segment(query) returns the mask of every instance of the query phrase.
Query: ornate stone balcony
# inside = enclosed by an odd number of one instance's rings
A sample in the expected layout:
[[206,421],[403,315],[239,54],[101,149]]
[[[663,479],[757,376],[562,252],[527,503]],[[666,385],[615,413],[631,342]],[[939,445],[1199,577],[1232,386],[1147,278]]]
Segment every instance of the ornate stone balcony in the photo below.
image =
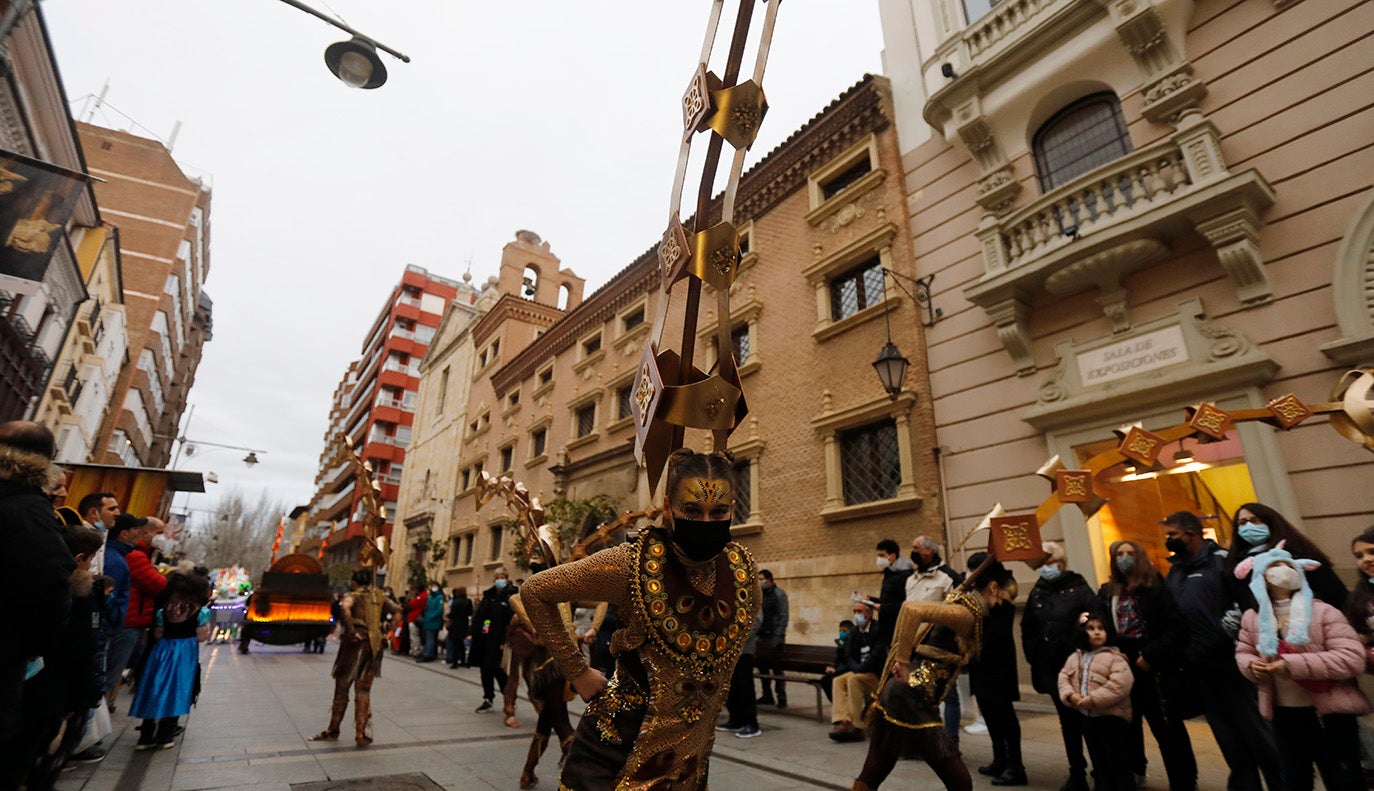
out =
[[1273,203],[1273,189],[1255,170],[1231,174],[1222,158],[1216,129],[1195,110],[1185,115],[1174,134],[1085,175],[1006,215],[985,214],[977,233],[984,257],[985,275],[964,290],[965,296],[989,312],[1019,373],[1026,375],[1036,370],[1026,323],[1034,296],[1043,291],[1064,296],[1097,287],[1100,304],[1118,333],[1131,329],[1123,278],[1168,256],[1172,240],[1194,232],[1204,235],[1216,250],[1220,265],[1231,277],[1240,303],[1250,306],[1273,298],[1257,243],[1261,211]]

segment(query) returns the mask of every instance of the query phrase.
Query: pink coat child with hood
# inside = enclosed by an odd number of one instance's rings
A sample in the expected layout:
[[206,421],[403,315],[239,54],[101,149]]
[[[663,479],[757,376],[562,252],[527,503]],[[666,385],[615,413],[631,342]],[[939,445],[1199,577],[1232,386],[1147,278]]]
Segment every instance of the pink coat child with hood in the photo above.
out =
[[[1328,789],[1363,788],[1359,759],[1358,730],[1354,718],[1374,710],[1353,679],[1365,670],[1364,649],[1359,637],[1338,608],[1314,598],[1304,573],[1321,566],[1320,561],[1294,558],[1281,544],[1239,563],[1234,572],[1241,580],[1253,570],[1249,584],[1259,609],[1244,612],[1235,656],[1240,672],[1257,685],[1259,709],[1264,717],[1273,721],[1280,750],[1290,759],[1284,762],[1285,787],[1311,787],[1313,763],[1317,765]],[[1289,773],[1303,774],[1304,781]]]

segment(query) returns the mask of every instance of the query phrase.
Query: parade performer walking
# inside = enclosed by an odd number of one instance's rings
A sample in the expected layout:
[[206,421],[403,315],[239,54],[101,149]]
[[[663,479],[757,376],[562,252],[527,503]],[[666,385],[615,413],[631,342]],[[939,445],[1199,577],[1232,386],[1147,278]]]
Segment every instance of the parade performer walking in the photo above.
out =
[[373,681],[380,676],[382,659],[385,655],[382,622],[386,613],[398,614],[401,608],[374,586],[371,569],[363,569],[354,573],[352,580],[354,588],[341,602],[342,626],[340,634],[340,648],[333,666],[332,675],[335,680],[334,694],[329,725],[325,730],[313,737],[311,741],[333,741],[339,737],[341,723],[348,705],[349,688],[354,687],[356,742],[360,747],[373,743],[370,733],[370,691]]
[[[533,788],[538,782],[535,770],[549,743],[551,734],[557,735],[565,757],[575,734],[568,715],[567,702],[571,699],[566,678],[538,633],[531,628],[531,649],[528,657],[530,698],[537,711],[536,726],[519,782],[521,789]],[[519,594],[510,597],[510,605],[516,618],[528,623],[529,619]],[[561,607],[565,632],[571,637],[575,637],[566,607]],[[539,565],[532,564],[531,570],[540,571]],[[512,674],[510,684],[516,684],[516,676]]]
[[[534,575],[523,588],[524,606],[542,639],[578,694],[589,702],[563,767],[560,787],[576,791],[705,789],[716,719],[728,690],[730,675],[756,618],[761,600],[754,560],[744,547],[729,541],[734,498],[732,459],[727,453],[700,454],[681,448],[668,457],[663,525],[644,529],[637,540]],[[618,608],[625,625],[611,638],[618,665],[611,681],[590,666],[565,628],[557,604],[571,601],[606,601]]]
[[981,649],[983,619],[988,609],[1002,599],[1002,589],[1012,581],[1012,575],[999,561],[988,559],[941,603],[908,600],[902,607],[889,656],[890,673],[869,713],[871,739],[867,757],[859,777],[853,782],[852,791],[870,791],[879,787],[902,756],[915,756],[924,759],[950,791],[966,791],[972,787],[970,775],[944,725],[940,705],[953,688],[961,670]]

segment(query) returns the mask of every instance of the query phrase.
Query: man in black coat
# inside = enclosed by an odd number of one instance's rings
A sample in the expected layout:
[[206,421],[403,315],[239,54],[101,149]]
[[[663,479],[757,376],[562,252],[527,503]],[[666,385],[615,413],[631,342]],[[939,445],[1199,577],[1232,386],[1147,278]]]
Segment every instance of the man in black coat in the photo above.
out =
[[1163,520],[1167,548],[1172,552],[1166,584],[1190,626],[1188,643],[1184,651],[1188,681],[1201,700],[1204,714],[1230,771],[1227,789],[1259,790],[1261,773],[1269,788],[1282,788],[1275,741],[1271,725],[1259,714],[1253,685],[1241,675],[1235,661],[1235,645],[1220,625],[1223,615],[1234,607],[1234,588],[1224,569],[1226,554],[1215,542],[1204,538],[1201,521],[1189,511],[1179,511]]
[[13,618],[7,629],[7,639],[0,640],[0,787],[18,786],[38,746],[20,726],[24,680],[37,672],[44,657],[55,651],[55,642],[65,631],[70,604],[68,581],[76,565],[60,534],[61,524],[48,496],[62,483],[62,473],[51,461],[55,455],[55,440],[48,428],[24,420],[0,424],[0,556],[8,560],[5,573],[0,576],[0,598]]
[[493,585],[484,591],[482,598],[476,608],[471,627],[472,649],[469,663],[477,662],[479,666],[484,700],[476,711],[482,713],[492,711],[495,689],[504,689],[509,679],[502,665],[502,652],[512,614],[509,602],[510,597],[517,592],[517,588],[509,583],[508,573],[502,568],[495,572]]
[[915,571],[916,565],[907,557],[900,555],[900,547],[894,539],[884,539],[876,546],[876,565],[882,575],[882,580],[877,612],[878,640],[886,649],[890,645],[901,608],[906,599],[906,587],[907,581]]
[[445,659],[450,668],[456,668],[461,665],[466,666],[470,662],[464,642],[469,631],[474,611],[474,606],[464,585],[454,589],[450,604],[447,628],[448,633]]
[[1063,704],[1058,693],[1058,675],[1069,656],[1075,652],[1081,616],[1096,609],[1096,595],[1080,574],[1067,570],[1066,554],[1060,545],[1047,541],[1043,547],[1049,558],[1039,570],[1040,577],[1029,595],[1022,621],[1023,650],[1031,669],[1032,684],[1036,691],[1050,695],[1058,713],[1070,776],[1060,791],[1088,791],[1087,762],[1085,757],[1081,714]]
[[[778,663],[778,656],[785,641],[790,618],[788,595],[774,583],[772,571],[765,569],[759,572],[758,580],[763,596],[759,619],[762,623],[757,633],[757,667],[760,674],[778,675],[784,672]],[[785,682],[780,679],[776,680],[776,699],[773,690],[773,679],[760,677],[762,693],[756,702],[761,705],[775,705],[781,709],[787,706]]]

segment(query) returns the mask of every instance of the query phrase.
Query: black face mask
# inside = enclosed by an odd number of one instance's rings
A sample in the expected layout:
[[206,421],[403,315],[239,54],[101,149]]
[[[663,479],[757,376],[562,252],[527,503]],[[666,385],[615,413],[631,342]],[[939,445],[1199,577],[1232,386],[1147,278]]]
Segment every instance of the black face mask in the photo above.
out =
[[1187,544],[1180,538],[1171,538],[1165,540],[1165,547],[1171,552],[1182,557],[1187,550]]
[[703,562],[711,559],[720,553],[730,540],[730,532],[731,520],[694,520],[673,516],[672,541],[686,558],[694,562]]

